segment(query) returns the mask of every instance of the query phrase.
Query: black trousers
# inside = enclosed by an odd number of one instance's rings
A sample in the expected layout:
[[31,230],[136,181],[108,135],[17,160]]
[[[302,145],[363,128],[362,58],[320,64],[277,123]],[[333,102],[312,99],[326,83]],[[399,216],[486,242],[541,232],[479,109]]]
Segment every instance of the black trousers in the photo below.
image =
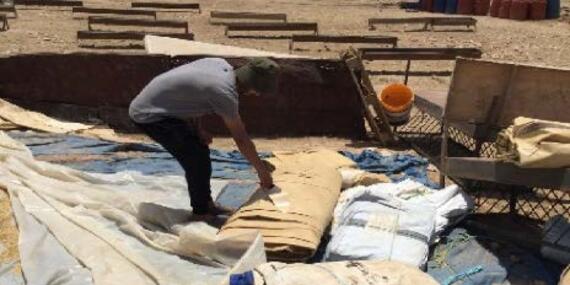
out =
[[210,181],[212,170],[209,147],[201,142],[197,130],[196,126],[182,120],[174,118],[165,118],[157,122],[149,123],[134,123],[155,141],[163,146],[177,160],[184,170],[192,206],[194,214],[206,214],[209,209],[209,204],[212,200],[211,195]]

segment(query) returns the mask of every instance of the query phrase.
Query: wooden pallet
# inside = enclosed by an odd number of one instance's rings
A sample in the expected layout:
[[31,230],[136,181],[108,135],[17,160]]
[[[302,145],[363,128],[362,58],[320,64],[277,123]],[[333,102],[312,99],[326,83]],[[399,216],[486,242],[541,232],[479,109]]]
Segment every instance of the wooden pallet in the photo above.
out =
[[168,9],[191,10],[198,10],[199,13],[201,13],[200,3],[183,3],[161,2],[132,2],[130,7],[137,8],[149,8]]
[[72,10],[73,13],[101,14],[125,15],[126,16],[146,16],[153,17],[156,21],[157,17],[157,12],[153,10],[149,10],[127,9],[101,8],[85,7],[73,7]]
[[230,31],[312,31],[316,36],[318,33],[318,24],[314,22],[293,22],[279,23],[257,22],[251,22],[247,23],[226,23],[225,35],[227,36]]
[[54,6],[63,7],[68,6],[72,7],[77,6],[83,6],[83,2],[81,1],[69,0],[14,0],[14,4],[20,5],[37,6]]
[[[0,12],[11,13],[13,13],[14,18],[17,18],[18,16],[16,8],[14,5],[0,5]],[[6,16],[8,16],[7,13]]]
[[136,19],[118,18],[108,17],[92,16],[88,16],[88,28],[91,32],[93,24],[105,25],[128,26],[156,27],[180,28],[184,29],[185,33],[188,34],[189,30],[188,23],[184,21],[168,20],[156,20]]
[[0,24],[2,24],[0,31],[5,31],[9,30],[9,28],[8,17],[4,14],[0,14]]
[[378,140],[385,146],[396,142],[396,139],[394,135],[378,99],[361,58],[357,51],[351,48],[341,56],[345,62],[357,87],[363,106],[365,117],[368,123]]
[[223,24],[228,22],[218,21],[212,21],[212,19],[224,19],[245,20],[266,20],[282,22],[287,22],[287,14],[283,13],[268,13],[246,12],[240,12],[218,11],[210,11],[210,24]]
[[194,38],[193,33],[161,33],[139,32],[134,31],[120,32],[98,31],[77,31],[77,39],[94,40],[143,40],[146,35],[154,35],[158,36],[176,38],[188,40],[193,40]]
[[359,43],[382,44],[387,44],[396,47],[399,38],[390,36],[352,36],[330,35],[293,35],[290,41],[289,50],[293,50],[295,42],[314,42],[337,43]]

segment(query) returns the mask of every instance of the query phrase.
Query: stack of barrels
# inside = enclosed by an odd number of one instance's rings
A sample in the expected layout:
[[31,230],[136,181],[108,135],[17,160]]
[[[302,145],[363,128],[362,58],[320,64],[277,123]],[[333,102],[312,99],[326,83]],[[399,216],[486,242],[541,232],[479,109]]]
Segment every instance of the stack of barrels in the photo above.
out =
[[452,14],[477,15],[483,16],[489,14],[493,17],[520,20],[537,20],[558,18],[560,15],[560,0],[420,0],[420,6],[422,10],[432,12]]
[[560,17],[560,0],[493,0],[490,10],[490,15],[493,17],[505,18],[519,20],[531,20],[554,19]]

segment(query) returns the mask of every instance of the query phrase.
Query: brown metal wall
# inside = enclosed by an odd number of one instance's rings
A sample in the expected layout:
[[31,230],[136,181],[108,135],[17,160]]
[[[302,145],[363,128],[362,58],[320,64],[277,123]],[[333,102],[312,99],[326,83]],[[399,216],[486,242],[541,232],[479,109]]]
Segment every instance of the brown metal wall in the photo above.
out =
[[[95,54],[35,54],[0,58],[0,97],[17,101],[46,104],[61,103],[93,108],[126,110],[130,102],[137,94],[153,77],[174,67],[202,57],[175,57],[144,55]],[[240,111],[250,132],[257,135],[284,135],[288,136],[321,135],[348,137],[362,137],[365,131],[359,99],[349,73],[344,64],[339,61],[323,60],[277,59],[283,70],[280,86],[280,94],[272,98],[240,98]],[[210,129],[224,134],[225,130],[218,119],[214,118],[209,121]],[[229,62],[234,65],[244,64],[245,59],[229,58]],[[125,111],[116,120],[127,120]]]

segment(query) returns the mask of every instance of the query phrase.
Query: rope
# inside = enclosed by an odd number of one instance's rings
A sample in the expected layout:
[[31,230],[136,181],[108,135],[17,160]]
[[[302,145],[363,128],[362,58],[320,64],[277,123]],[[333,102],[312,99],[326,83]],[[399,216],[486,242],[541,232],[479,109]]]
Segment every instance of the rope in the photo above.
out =
[[482,271],[483,271],[483,267],[480,265],[477,266],[472,268],[462,273],[452,276],[451,276],[445,280],[442,284],[445,285],[451,285],[457,282]]

